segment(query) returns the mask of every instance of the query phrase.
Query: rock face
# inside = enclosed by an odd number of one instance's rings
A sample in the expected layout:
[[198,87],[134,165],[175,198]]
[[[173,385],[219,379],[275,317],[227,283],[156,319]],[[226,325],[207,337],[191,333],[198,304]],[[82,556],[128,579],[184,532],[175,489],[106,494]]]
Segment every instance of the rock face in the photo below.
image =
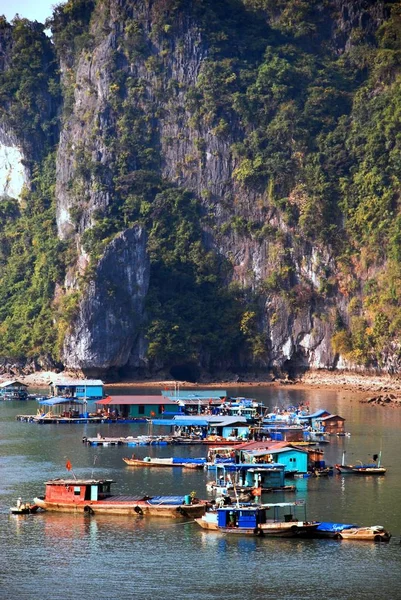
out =
[[[241,122],[234,111],[217,121],[198,92],[201,85],[207,88],[208,70],[214,59],[213,39],[207,36],[196,1],[138,0],[75,3],[71,0],[71,12],[87,7],[86,25],[59,55],[65,98],[56,162],[56,216],[58,236],[76,250],[77,258],[62,284],[65,293],[81,293],[78,310],[65,337],[62,353],[63,365],[92,376],[104,376],[112,370],[148,368],[146,339],[142,332],[146,317],[145,308],[152,268],[147,246],[147,232],[140,226],[125,228],[120,209],[129,194],[122,184],[139,173],[154,173],[172,187],[190,190],[201,205],[204,249],[220,256],[232,269],[221,286],[237,285],[258,298],[259,313],[253,336],[263,340],[263,351],[259,356],[238,352],[220,359],[225,369],[285,370],[291,373],[299,369],[344,368],[346,364],[331,347],[337,311],[347,324],[349,297],[339,288],[332,248],[304,238],[272,200],[268,185],[250,185],[235,174],[242,165],[236,148],[253,132],[255,124]],[[321,36],[339,55],[351,49],[353,30],[364,31],[372,39],[385,14],[384,2],[335,0],[315,3],[324,25]],[[29,176],[24,169],[18,143],[0,122],[0,194],[18,195]],[[102,215],[105,229],[113,219],[120,224],[109,231],[108,243],[97,263],[90,257],[84,243]],[[225,86],[239,76],[229,61],[241,55],[233,41],[232,55],[227,58],[227,76],[221,80]],[[287,294],[278,292],[270,280],[278,270],[289,280]],[[286,199],[295,211],[302,199],[295,181]],[[252,6],[261,20],[261,2],[246,0],[238,5],[238,14]],[[159,359],[152,367],[161,371],[175,368]],[[332,294],[324,294],[329,272],[334,282]],[[199,348],[197,367],[202,368],[207,349]],[[300,163],[304,160],[303,149],[292,153]],[[137,192],[132,201],[147,203]],[[79,279],[86,274],[90,281],[83,286]],[[0,56],[0,68],[7,68],[7,61]],[[271,33],[266,24],[267,40]]]
[[19,198],[23,187],[29,183],[29,174],[26,168],[23,164],[24,156],[21,149],[18,145],[18,141],[11,135],[2,129],[0,124],[0,196],[6,196],[17,199]]
[[[205,75],[205,66],[210,53],[209,45],[191,9],[176,13],[173,38],[160,33],[157,2],[111,2],[99,3],[92,16],[89,32],[93,41],[91,51],[78,54],[71,76],[71,64],[61,61],[64,77],[74,89],[73,106],[61,132],[57,162],[57,224],[60,237],[67,240],[73,236],[79,249],[82,234],[93,226],[95,213],[113,206],[117,194],[113,182],[113,172],[119,160],[118,145],[111,145],[107,139],[119,136],[118,121],[122,116],[116,107],[116,96],[126,93],[116,84],[115,69],[136,83],[139,91],[136,108],[143,118],[152,124],[152,142],[161,174],[167,181],[193,191],[203,203],[205,212],[213,216],[213,231],[205,229],[204,244],[233,263],[232,281],[252,290],[259,288],[281,261],[275,241],[268,236],[256,240],[232,230],[222,236],[214,233],[234,218],[272,227],[286,237],[286,246],[292,248],[291,266],[298,281],[306,282],[306,290],[317,290],[324,283],[328,269],[335,273],[334,262],[326,249],[306,243],[288,227],[274,207],[270,209],[266,191],[258,192],[244,186],[232,176],[239,163],[231,148],[246,132],[241,124],[233,121],[223,135],[203,121],[191,122],[192,113],[188,106],[188,95]],[[146,363],[146,344],[138,331],[146,295],[149,270],[145,248],[140,244],[141,252],[129,248],[130,240],[138,239],[125,233],[114,241],[97,267],[96,280],[89,288],[81,304],[79,314],[64,345],[63,360],[67,367],[82,368],[86,373]],[[340,296],[312,309],[309,293],[302,301],[303,287],[296,309],[278,294],[267,293],[259,327],[266,339],[267,358],[259,362],[259,369],[295,369],[342,367],[330,343],[334,328],[333,319],[323,317],[333,313],[335,303],[346,308],[347,300]],[[362,1],[359,11],[348,3],[337,1],[340,19],[333,23],[333,40],[345,52],[354,23],[366,20],[372,29],[372,17]],[[125,253],[134,252],[125,268],[118,262],[116,283],[122,288],[122,295],[110,295],[103,280],[113,273],[118,249],[124,243]],[[134,25],[147,52],[133,54],[128,50]],[[133,280],[138,287],[133,300],[135,309],[125,310]],[[134,264],[144,275],[136,277]],[[234,359],[228,368],[237,369]]]
[[120,233],[107,247],[98,265],[95,278],[90,284],[79,306],[78,315],[74,322],[74,328],[66,338],[63,351],[64,364],[70,369],[80,369],[90,376],[104,375],[108,371],[126,364],[138,338],[138,331],[144,316],[144,304],[149,282],[149,262],[146,252],[146,234],[139,228],[133,228]]

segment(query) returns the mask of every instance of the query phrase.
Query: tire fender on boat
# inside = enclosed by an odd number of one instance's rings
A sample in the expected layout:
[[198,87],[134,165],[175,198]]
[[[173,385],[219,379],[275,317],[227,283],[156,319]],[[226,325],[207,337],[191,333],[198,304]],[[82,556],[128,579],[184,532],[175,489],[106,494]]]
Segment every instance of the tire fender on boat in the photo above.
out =
[[141,507],[139,506],[135,506],[134,509],[135,513],[137,513],[139,515],[143,515],[143,511]]
[[94,512],[91,506],[87,505],[85,505],[84,508],[84,512],[90,515],[93,515],[94,513]]
[[297,534],[299,531],[299,527],[295,525],[291,526],[291,531],[295,534]]
[[262,529],[258,527],[255,527],[253,531],[254,535],[261,537],[265,534],[264,533]]
[[187,517],[188,515],[186,511],[182,506],[178,506],[176,510],[177,510],[177,512],[183,516]]

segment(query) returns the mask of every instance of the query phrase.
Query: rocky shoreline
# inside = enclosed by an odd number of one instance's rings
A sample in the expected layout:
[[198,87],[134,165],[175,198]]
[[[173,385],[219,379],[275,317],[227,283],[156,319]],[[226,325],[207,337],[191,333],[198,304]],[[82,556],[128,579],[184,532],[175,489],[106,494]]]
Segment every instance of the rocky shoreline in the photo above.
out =
[[[262,381],[248,380],[225,380],[209,382],[205,381],[201,383],[179,382],[181,388],[187,388],[222,387],[226,388],[253,387],[263,387],[267,386],[278,387],[290,387],[300,389],[310,389],[323,388],[337,390],[343,390],[368,393],[373,392],[384,397],[386,393],[401,394],[401,378],[399,377],[365,375],[352,372],[337,372],[320,370],[309,372],[299,378],[292,380],[287,378]],[[49,371],[40,371],[30,374],[16,375],[4,374],[0,375],[0,382],[17,379],[30,387],[39,388],[47,388],[50,383],[62,378],[77,378],[77,374],[65,372],[61,373]],[[170,380],[139,381],[131,380],[125,380],[117,383],[106,383],[108,388],[133,386],[138,387],[162,387],[173,386],[178,382]]]

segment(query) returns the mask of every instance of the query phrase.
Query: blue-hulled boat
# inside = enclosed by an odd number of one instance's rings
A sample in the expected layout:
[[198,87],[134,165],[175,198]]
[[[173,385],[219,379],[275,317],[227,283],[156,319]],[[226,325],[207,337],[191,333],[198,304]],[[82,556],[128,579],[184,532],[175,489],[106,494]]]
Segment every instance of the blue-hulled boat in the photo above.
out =
[[[222,507],[212,511],[208,511],[201,517],[195,519],[196,523],[206,530],[225,533],[275,537],[310,537],[317,528],[320,523],[315,521],[307,521],[305,504],[302,500],[297,502],[253,505],[244,506],[239,504]],[[305,513],[302,518],[296,518],[295,511],[299,508],[303,508]]]

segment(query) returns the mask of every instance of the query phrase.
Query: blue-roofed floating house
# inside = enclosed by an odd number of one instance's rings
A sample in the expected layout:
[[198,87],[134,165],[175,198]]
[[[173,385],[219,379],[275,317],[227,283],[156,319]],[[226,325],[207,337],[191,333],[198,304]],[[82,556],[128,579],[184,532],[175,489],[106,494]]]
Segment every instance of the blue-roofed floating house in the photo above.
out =
[[299,419],[300,422],[314,430],[318,430],[321,429],[320,419],[328,416],[332,413],[324,409],[320,409],[311,414],[300,416]]
[[191,437],[200,439],[218,442],[220,440],[235,441],[242,438],[244,440],[248,438],[250,427],[245,417],[234,417],[210,415],[191,416],[187,415],[175,416],[171,419],[153,419],[152,424],[156,426],[166,426],[171,428],[174,435],[185,438]]

